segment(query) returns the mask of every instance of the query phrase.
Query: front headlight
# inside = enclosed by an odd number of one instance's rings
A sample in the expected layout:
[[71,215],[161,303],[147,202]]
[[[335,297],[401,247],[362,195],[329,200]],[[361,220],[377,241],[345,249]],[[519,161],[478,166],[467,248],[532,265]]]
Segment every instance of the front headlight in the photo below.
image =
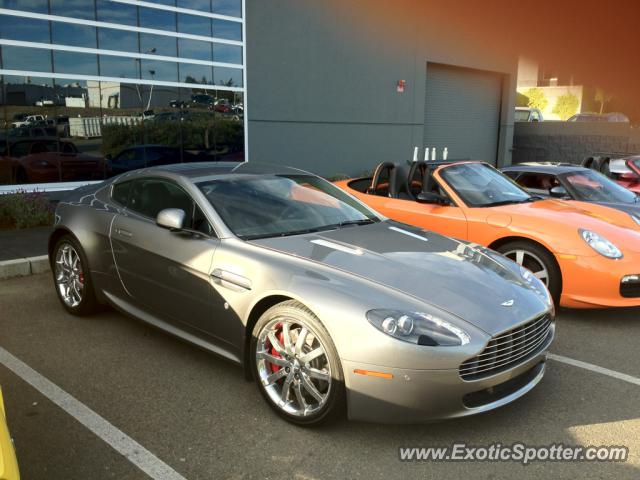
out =
[[381,331],[397,339],[418,345],[429,346],[461,346],[470,343],[470,337],[464,330],[452,324],[433,315],[423,313],[381,309],[369,310],[366,315],[369,322]]
[[611,259],[619,259],[623,256],[621,251],[612,243],[602,236],[592,231],[580,229],[579,232],[584,241],[599,254]]

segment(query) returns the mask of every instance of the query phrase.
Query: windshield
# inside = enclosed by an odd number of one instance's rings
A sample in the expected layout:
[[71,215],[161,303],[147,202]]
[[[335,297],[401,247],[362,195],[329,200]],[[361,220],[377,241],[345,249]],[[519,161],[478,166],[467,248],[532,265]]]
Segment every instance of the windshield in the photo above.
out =
[[232,177],[199,183],[198,186],[225,223],[236,236],[245,240],[301,234],[345,227],[351,225],[365,224],[379,221],[378,217],[370,210],[327,181],[311,175],[238,175]]
[[592,170],[574,172],[564,175],[564,178],[574,192],[574,196],[579,200],[598,202],[627,203],[634,203],[637,197],[634,193],[601,174]]
[[520,203],[536,200],[539,197],[533,197],[506,176],[487,164],[479,163],[462,163],[444,167],[441,171],[440,175],[462,199],[468,205],[472,207],[486,207]]

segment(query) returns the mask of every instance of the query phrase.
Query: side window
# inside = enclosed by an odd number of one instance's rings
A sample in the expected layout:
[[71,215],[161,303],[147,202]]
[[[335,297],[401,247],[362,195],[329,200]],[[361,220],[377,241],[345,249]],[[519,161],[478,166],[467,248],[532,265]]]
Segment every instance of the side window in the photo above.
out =
[[132,183],[132,181],[127,181],[123,182],[117,183],[112,187],[112,199],[119,204],[126,207],[127,206],[128,198]]
[[520,172],[516,171],[505,171],[504,174],[510,178],[515,181],[517,178]]
[[154,219],[160,211],[169,208],[176,208],[185,211],[185,222],[184,227],[204,233],[208,235],[213,235],[213,230],[202,211],[195,203],[187,192],[173,182],[161,179],[134,180],[129,197],[128,208],[147,217]]
[[549,191],[555,186],[559,185],[559,183],[555,176],[549,174],[525,173],[518,179],[518,183],[523,187],[532,193],[544,195],[549,195]]
[[195,203],[194,205],[192,221],[192,224],[190,228],[197,231],[205,234],[209,236],[214,236],[215,232],[202,211]]

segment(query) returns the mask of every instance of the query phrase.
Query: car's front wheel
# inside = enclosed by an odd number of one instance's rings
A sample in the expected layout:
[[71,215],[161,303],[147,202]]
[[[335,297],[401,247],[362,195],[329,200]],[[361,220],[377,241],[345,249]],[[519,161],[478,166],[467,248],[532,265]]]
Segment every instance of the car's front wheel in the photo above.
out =
[[303,305],[295,301],[286,301],[267,310],[256,323],[252,333],[251,344],[251,358],[253,373],[262,394],[269,404],[280,416],[295,424],[309,426],[324,422],[344,412],[344,385],[342,369],[336,349],[327,331],[315,315]]
[[514,241],[501,246],[496,249],[497,251],[511,260],[528,269],[539,279],[543,282],[548,289],[557,306],[560,298],[562,287],[561,271],[553,255],[543,247],[531,242],[525,241]]

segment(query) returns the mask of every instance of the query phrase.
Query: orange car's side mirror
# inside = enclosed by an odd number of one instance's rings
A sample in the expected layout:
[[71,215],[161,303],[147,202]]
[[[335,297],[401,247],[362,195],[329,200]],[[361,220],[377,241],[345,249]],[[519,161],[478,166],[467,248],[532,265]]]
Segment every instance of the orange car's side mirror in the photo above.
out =
[[444,196],[437,193],[431,192],[422,192],[417,195],[416,199],[418,203],[430,204],[445,205],[451,205],[449,199]]

